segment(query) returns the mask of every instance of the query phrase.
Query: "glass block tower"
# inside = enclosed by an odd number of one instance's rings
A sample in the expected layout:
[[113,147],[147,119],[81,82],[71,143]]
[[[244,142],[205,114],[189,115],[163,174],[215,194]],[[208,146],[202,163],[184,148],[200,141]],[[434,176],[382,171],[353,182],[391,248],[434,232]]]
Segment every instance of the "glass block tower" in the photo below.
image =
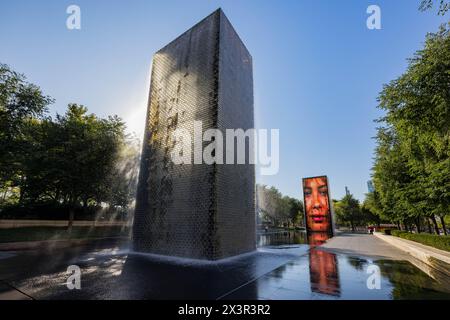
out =
[[[256,245],[255,226],[255,181],[254,164],[249,164],[247,156],[246,164],[187,164],[177,165],[172,162],[171,154],[175,143],[171,135],[178,128],[186,129],[194,138],[194,121],[201,121],[203,132],[212,128],[221,130],[224,136],[227,129],[249,129],[254,127],[252,58],[245,46],[220,8],[158,51],[153,58],[150,91],[133,229],[133,240],[134,250],[158,254],[210,260],[215,260],[255,250]],[[210,143],[203,142],[203,148]],[[248,142],[246,146],[248,155]]]

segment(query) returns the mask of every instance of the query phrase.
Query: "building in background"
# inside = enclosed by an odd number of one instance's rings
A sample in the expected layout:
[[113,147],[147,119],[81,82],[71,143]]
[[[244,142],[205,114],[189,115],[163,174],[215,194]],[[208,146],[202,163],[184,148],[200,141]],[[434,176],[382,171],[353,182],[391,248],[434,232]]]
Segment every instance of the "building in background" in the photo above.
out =
[[370,180],[368,181],[367,182],[368,192],[371,193],[373,193],[375,190],[373,183],[373,182],[374,181]]

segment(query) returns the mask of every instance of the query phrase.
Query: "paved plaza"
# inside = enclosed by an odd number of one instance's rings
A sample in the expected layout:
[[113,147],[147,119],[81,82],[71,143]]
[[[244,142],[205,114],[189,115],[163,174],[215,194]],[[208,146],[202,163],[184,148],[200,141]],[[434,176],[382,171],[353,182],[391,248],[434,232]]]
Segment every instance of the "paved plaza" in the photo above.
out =
[[[173,258],[130,252],[128,241],[114,241],[110,240],[93,245],[61,249],[34,251],[0,252],[0,299],[186,299],[274,299],[306,300],[313,299],[432,299],[439,298],[450,299],[449,289],[441,285],[408,261],[407,255],[374,236],[359,234],[341,234],[319,247],[311,247],[307,244],[297,243],[280,244],[280,234],[276,239],[276,246],[267,243],[256,252],[214,262],[202,262],[195,260]],[[68,290],[66,283],[69,276],[66,269],[70,265],[78,265],[81,270],[81,290]],[[377,266],[381,272],[380,289],[369,289],[367,283],[369,266]]]

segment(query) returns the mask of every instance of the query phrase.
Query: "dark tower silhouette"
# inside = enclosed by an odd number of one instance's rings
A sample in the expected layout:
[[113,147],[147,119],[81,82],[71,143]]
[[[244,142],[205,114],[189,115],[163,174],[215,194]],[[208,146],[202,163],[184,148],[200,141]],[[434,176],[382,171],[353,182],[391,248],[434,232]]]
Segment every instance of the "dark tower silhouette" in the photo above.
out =
[[252,59],[249,53],[223,12],[219,9],[174,40],[156,53],[153,58],[150,92],[133,229],[134,250],[159,254],[213,260],[255,250],[256,245],[255,226],[255,199],[254,164],[174,164],[170,158],[174,145],[171,134],[178,128],[187,129],[193,137],[194,121],[202,121],[203,131],[213,128],[220,129],[225,136],[226,129],[249,129],[254,127]]

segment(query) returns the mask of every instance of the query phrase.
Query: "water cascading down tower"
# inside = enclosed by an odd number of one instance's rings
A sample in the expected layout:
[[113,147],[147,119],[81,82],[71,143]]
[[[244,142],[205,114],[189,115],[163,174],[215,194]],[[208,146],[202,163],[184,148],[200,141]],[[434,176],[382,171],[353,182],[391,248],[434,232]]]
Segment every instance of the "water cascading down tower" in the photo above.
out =
[[[175,164],[170,157],[174,147],[173,134],[176,129],[186,129],[194,139],[194,124],[201,120],[203,133],[209,129],[219,129],[224,135],[224,148],[226,129],[250,129],[254,127],[252,58],[245,46],[220,8],[154,54],[149,98],[133,229],[133,250],[157,254],[211,260],[216,260],[256,250],[255,223],[255,180],[254,165],[249,163],[247,158],[245,164],[218,164]],[[202,149],[212,142],[202,142]],[[249,152],[247,143],[247,156]]]

